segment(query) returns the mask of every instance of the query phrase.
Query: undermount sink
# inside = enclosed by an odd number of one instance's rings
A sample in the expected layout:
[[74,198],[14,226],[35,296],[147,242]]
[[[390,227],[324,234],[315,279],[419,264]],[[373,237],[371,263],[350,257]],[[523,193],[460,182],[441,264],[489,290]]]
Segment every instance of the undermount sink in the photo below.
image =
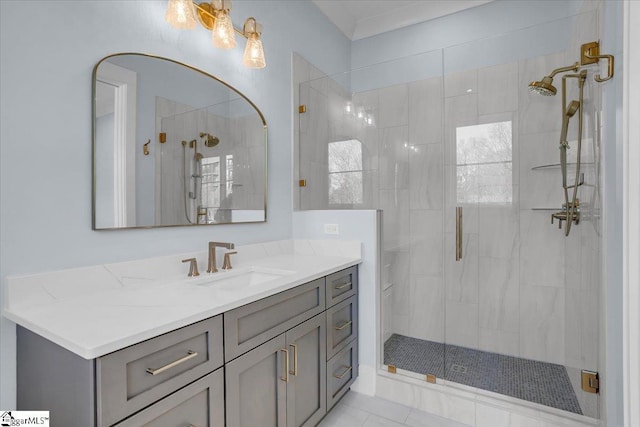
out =
[[228,271],[222,271],[200,279],[196,284],[199,286],[208,286],[226,289],[236,289],[247,288],[262,284],[294,273],[295,271],[257,267],[249,267],[251,268]]

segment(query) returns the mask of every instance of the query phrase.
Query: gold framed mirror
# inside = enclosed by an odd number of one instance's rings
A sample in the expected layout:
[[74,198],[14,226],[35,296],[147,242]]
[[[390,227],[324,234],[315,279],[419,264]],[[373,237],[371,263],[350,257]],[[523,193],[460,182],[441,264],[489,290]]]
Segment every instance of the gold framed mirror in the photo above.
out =
[[137,53],[119,53],[104,57],[93,69],[93,194],[92,226],[94,230],[262,222],[266,222],[267,182],[267,125],[262,113],[253,102],[230,85],[214,76],[191,66],[167,58]]

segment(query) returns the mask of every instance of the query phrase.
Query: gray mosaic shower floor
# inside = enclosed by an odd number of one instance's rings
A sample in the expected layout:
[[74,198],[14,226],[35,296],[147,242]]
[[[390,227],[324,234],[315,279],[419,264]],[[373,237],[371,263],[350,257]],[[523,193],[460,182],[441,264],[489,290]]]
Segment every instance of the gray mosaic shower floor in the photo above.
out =
[[419,339],[393,334],[384,344],[384,365],[392,364],[401,369],[422,374],[433,374],[440,378],[545,405],[578,414],[582,412],[565,367],[560,365],[530,360]]

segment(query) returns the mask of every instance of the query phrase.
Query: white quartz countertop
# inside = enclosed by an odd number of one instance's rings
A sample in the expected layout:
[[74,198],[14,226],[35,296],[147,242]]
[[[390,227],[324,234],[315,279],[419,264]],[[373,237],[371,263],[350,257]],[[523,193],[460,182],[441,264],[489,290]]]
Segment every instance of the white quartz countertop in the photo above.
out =
[[[92,359],[142,341],[272,295],[357,264],[361,261],[360,255],[351,251],[336,251],[337,255],[330,255],[322,254],[283,253],[234,264],[234,269],[210,274],[203,271],[199,277],[187,278],[185,273],[160,279],[132,281],[128,283],[120,277],[120,286],[95,286],[93,291],[88,291],[78,294],[68,292],[64,297],[45,298],[26,295],[34,302],[9,304],[4,310],[4,316],[18,324],[87,359]],[[249,286],[217,285],[209,282],[222,278],[228,278],[249,270],[278,273],[264,282]],[[201,272],[207,268],[201,264]]]

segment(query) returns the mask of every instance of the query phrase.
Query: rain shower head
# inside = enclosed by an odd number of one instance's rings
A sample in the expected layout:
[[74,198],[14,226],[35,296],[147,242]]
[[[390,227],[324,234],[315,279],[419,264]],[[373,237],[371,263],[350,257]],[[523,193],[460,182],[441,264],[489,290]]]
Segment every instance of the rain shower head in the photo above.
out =
[[530,93],[546,96],[553,96],[557,93],[557,89],[552,85],[553,78],[549,76],[545,76],[541,81],[534,81],[529,84],[529,89]]

